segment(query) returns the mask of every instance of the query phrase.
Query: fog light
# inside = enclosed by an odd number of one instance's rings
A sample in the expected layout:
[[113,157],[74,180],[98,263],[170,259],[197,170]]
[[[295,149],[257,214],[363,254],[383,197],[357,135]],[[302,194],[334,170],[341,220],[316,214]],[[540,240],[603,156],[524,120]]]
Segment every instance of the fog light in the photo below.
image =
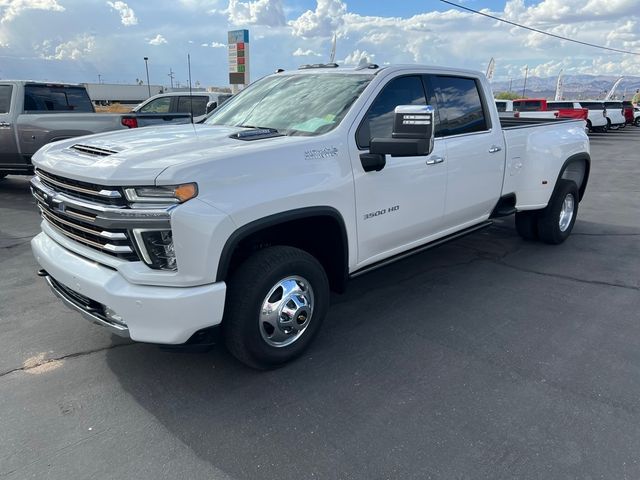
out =
[[177,264],[174,245],[171,230],[134,230],[134,236],[136,240],[144,261],[152,268],[168,270],[177,270]]
[[126,326],[126,324],[121,316],[114,311],[114,310],[107,306],[105,306],[104,309],[104,314],[106,318],[110,321],[121,325]]

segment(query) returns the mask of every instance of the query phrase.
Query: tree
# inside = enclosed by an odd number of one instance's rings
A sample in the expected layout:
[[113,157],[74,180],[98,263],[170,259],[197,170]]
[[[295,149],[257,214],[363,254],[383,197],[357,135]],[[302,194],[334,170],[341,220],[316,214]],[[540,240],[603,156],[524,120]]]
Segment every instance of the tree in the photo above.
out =
[[506,100],[513,100],[517,99],[522,98],[521,95],[518,94],[514,92],[508,92],[504,91],[506,92],[497,92],[499,93],[493,95],[495,99]]

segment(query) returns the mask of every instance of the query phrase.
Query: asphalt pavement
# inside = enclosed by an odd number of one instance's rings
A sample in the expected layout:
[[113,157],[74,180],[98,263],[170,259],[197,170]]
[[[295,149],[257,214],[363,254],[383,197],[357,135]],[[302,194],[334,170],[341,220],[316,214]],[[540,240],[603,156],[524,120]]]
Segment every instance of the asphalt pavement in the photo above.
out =
[[0,180],[0,478],[5,479],[435,479],[638,479],[640,471],[640,128],[592,135],[592,174],[572,236],[560,247],[522,241],[515,232],[512,217],[496,222],[492,227],[354,280],[345,295],[336,295],[325,325],[309,351],[300,360],[274,371],[256,373],[236,361],[220,346],[206,353],[179,353],[121,340],[66,309],[47,289],[30,250],[29,239],[39,231],[39,219],[25,176]]

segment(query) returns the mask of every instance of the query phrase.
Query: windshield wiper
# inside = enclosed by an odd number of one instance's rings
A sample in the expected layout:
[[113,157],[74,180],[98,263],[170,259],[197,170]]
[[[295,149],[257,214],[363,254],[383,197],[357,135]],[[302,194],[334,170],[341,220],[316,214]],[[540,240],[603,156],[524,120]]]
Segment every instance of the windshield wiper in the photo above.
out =
[[269,127],[265,127],[249,125],[237,125],[237,127],[242,128],[257,129],[262,130],[266,130],[279,133],[279,130],[275,128]]

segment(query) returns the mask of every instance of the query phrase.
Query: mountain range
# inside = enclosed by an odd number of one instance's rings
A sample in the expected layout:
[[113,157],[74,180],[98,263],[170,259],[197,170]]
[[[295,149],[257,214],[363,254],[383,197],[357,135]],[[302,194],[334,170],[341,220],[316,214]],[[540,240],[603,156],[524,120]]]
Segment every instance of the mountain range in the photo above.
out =
[[[591,99],[602,99],[608,92],[619,77],[607,75],[565,75],[563,80],[564,86],[564,99],[570,100]],[[525,97],[537,97],[552,99],[555,95],[557,77],[548,77],[544,78],[532,76],[527,78]],[[615,99],[630,99],[640,87],[640,76],[626,76],[615,90]],[[524,84],[524,77],[510,81],[492,81],[493,93],[508,92],[511,83],[511,91],[522,95]]]

